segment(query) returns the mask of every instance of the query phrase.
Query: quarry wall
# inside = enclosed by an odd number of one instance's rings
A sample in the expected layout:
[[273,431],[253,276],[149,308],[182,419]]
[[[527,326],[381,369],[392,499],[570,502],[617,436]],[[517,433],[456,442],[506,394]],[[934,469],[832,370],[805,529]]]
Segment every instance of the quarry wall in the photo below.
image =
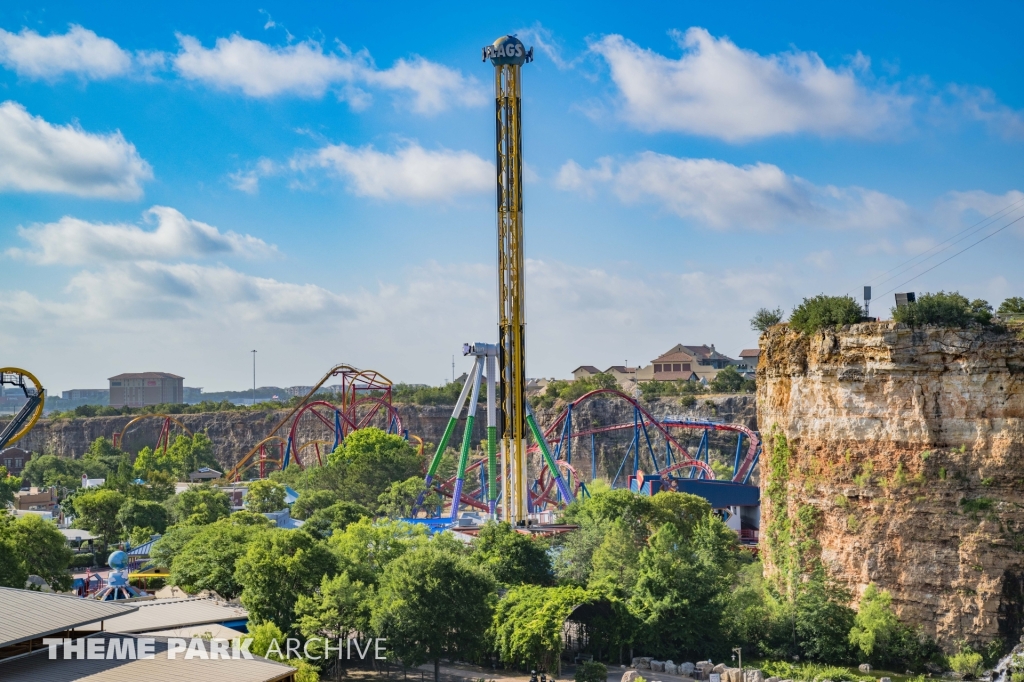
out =
[[[225,411],[175,416],[194,433],[205,432],[211,438],[218,461],[228,468],[271,431],[274,425],[286,415],[287,411]],[[93,440],[101,436],[111,438],[115,432],[121,432],[132,416],[65,419],[43,419],[17,445],[29,451],[74,458],[82,456]],[[700,396],[695,405],[684,408],[679,399],[665,398],[650,401],[646,406],[655,416],[684,415],[741,423],[756,430],[755,398],[751,395],[727,395],[723,396]],[[435,445],[440,439],[451,414],[452,406],[400,405],[398,409],[405,429]],[[632,422],[632,407],[625,402],[608,399],[596,399],[585,404],[575,412],[576,425],[598,423],[607,424]],[[124,439],[124,448],[133,453],[157,440],[163,421],[150,418],[135,425]],[[612,455],[631,440],[631,433],[602,436],[598,445],[604,469],[611,467],[612,475],[619,462]],[[543,425],[549,423],[558,415],[558,408],[537,410],[538,421]],[[486,420],[478,417],[474,430],[474,443],[486,440]],[[454,447],[460,443],[463,418]]]
[[[890,322],[860,324],[807,336],[777,325],[762,336],[757,395],[758,420],[766,446],[761,469],[762,504],[761,547],[767,574],[778,581],[786,571],[807,570],[807,559],[819,558],[831,575],[852,590],[855,600],[871,582],[891,592],[899,618],[920,625],[947,650],[963,638],[980,645],[1001,637],[1015,643],[1024,629],[1024,342],[1019,331],[913,329]],[[799,551],[814,555],[792,560]]]

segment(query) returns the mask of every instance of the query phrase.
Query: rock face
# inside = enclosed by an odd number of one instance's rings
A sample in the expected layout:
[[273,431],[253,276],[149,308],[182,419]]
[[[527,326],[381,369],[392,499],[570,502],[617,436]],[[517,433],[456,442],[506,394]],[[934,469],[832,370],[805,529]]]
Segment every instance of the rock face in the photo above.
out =
[[810,546],[832,575],[852,590],[855,602],[870,582],[890,591],[899,617],[920,625],[947,650],[963,637],[979,645],[998,638],[1016,641],[1024,628],[1024,345],[1021,331],[913,329],[890,322],[860,324],[807,337],[778,326],[763,336],[758,378],[758,420],[765,445],[761,468],[762,505],[761,546],[768,576],[792,575],[793,553]]
[[[175,416],[193,433],[205,431],[212,440],[218,462],[229,468],[265,436],[286,415],[286,411],[226,411]],[[121,432],[132,416],[43,420],[17,445],[29,451],[73,458],[80,457],[94,440],[101,436],[111,438],[115,432]],[[690,408],[683,407],[678,399],[663,398],[650,401],[646,406],[654,416],[682,415],[739,423],[756,429],[755,397],[751,395],[703,396]],[[405,430],[435,444],[440,440],[452,411],[452,406],[399,405],[398,410]],[[586,403],[573,414],[577,424],[603,423],[608,424],[633,422],[633,408],[622,400],[596,399]],[[603,435],[597,443],[599,472],[613,475],[632,437],[630,432]],[[132,453],[155,443],[163,424],[163,419],[146,419],[133,426],[124,440],[125,446]],[[486,420],[480,417],[475,423],[473,442],[478,443],[486,439]],[[538,420],[542,425],[552,423],[560,409],[537,410]],[[464,418],[451,445],[459,447]],[[278,433],[287,437],[287,428]],[[320,433],[310,437],[327,437]]]

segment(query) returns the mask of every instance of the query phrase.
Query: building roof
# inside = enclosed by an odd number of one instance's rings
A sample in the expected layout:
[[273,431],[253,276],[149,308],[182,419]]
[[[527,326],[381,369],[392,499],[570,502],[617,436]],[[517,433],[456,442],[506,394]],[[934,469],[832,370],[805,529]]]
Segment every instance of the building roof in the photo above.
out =
[[183,377],[169,373],[161,372],[143,372],[141,373],[124,373],[108,378],[108,380],[141,379],[183,379]]
[[585,370],[593,374],[598,374],[602,372],[596,367],[589,365],[584,365],[578,367],[571,372],[574,373],[581,370]]
[[[73,596],[46,593],[30,590],[0,587],[0,611],[5,617],[0,620],[0,648],[100,621],[132,613],[138,608],[135,604],[120,604],[84,599]],[[0,677],[8,679],[6,673]]]
[[81,529],[58,529],[60,533],[65,536],[66,540],[80,542],[97,539],[98,537],[85,530]]
[[169,637],[186,638],[197,637],[206,638],[207,635],[214,640],[221,641],[244,637],[246,633],[218,624],[202,624],[204,625],[167,629],[168,630],[153,631],[145,633],[146,636],[159,637]]
[[[0,662],[0,674],[5,682],[70,682],[87,679],[91,682],[176,682],[183,679],[200,680],[216,680],[220,682],[273,682],[294,676],[295,668],[254,655],[252,659],[204,659],[197,657],[186,659],[182,653],[172,660],[167,657],[167,638],[154,638],[154,657],[134,660],[100,659],[65,659],[60,652],[55,660],[50,660],[46,647],[37,653],[6,662]],[[139,639],[138,637],[100,634],[95,636],[107,640]]]
[[748,357],[759,357],[760,351],[756,349],[745,349],[740,352],[739,357],[743,358]]
[[129,633],[138,633],[207,624],[248,620],[248,613],[243,607],[210,598],[153,600],[136,603],[137,609],[132,613],[107,619],[104,625],[105,630],[112,632]]
[[604,373],[610,373],[615,372],[623,374],[634,373],[637,369],[634,367],[628,367],[621,365],[615,365],[609,367]]

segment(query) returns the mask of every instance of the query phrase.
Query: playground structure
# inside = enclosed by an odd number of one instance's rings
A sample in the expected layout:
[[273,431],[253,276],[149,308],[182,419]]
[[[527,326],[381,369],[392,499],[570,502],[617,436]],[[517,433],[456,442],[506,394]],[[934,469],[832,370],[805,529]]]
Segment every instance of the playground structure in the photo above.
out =
[[122,448],[125,437],[132,428],[144,421],[155,419],[162,420],[161,429],[154,447],[154,452],[162,452],[165,456],[170,443],[171,433],[175,426],[190,437],[194,434],[178,419],[170,415],[157,413],[136,416],[128,422],[120,431],[113,434],[112,443],[115,448]]
[[[392,404],[392,383],[387,377],[373,370],[361,370],[346,364],[339,364],[328,371],[321,379],[271,430],[268,435],[252,447],[224,477],[229,481],[240,481],[244,473],[254,466],[258,467],[259,477],[264,478],[271,468],[285,469],[292,461],[300,468],[324,465],[328,454],[338,447],[351,432],[370,426],[376,426],[390,433],[405,436],[400,416]],[[340,404],[336,405],[325,400],[313,400],[323,385],[335,376],[341,378]],[[422,453],[422,439],[419,446]]]
[[45,391],[38,379],[28,371],[13,367],[0,368],[0,386],[6,385],[21,388],[27,401],[0,432],[0,450],[16,442],[26,435],[34,426],[43,413],[45,397]]

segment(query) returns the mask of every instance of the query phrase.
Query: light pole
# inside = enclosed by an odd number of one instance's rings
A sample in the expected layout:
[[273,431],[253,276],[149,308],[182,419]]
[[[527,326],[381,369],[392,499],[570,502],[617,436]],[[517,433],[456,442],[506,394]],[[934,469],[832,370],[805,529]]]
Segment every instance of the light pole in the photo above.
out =
[[257,350],[251,350],[253,361],[253,390],[252,405],[255,406],[256,396],[256,356]]
[[737,647],[732,649],[735,655],[738,656],[738,661],[740,673],[740,681],[744,682],[744,679],[742,663],[742,647]]

